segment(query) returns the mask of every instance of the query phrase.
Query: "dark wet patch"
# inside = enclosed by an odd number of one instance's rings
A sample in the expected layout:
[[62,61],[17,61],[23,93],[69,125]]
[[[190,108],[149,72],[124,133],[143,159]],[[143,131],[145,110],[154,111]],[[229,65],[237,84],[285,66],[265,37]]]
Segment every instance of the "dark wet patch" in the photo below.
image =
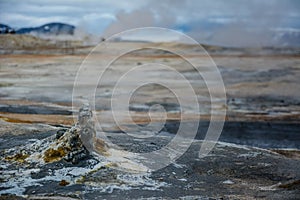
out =
[[[110,141],[114,144],[118,145],[120,147],[124,150],[136,153],[145,153],[155,151],[160,149],[167,145],[173,138],[172,134],[167,137],[154,137],[139,139],[141,138],[136,138],[132,136],[125,134],[119,133],[121,134],[113,133],[109,133],[107,136]],[[126,137],[126,140],[120,140],[120,138],[123,138]]]
[[300,180],[295,180],[297,181],[291,181],[287,183],[279,185],[278,187],[284,189],[292,190],[296,190],[300,191]]
[[[300,149],[300,128],[300,123],[278,122],[266,122],[236,121],[226,121],[219,139],[219,141],[251,146],[270,149],[281,148],[291,148]],[[108,137],[113,143],[133,152],[150,152],[154,150],[157,150],[169,143],[172,137],[160,138],[160,142],[156,141],[155,137],[147,138],[140,140],[134,137],[128,136],[128,144],[118,140],[118,134],[127,134],[121,131],[109,131]],[[180,125],[180,121],[176,120],[168,120],[159,134],[170,133],[174,136],[177,132]],[[203,140],[205,138],[209,125],[209,121],[203,121],[205,120],[199,122],[198,129],[195,139]],[[189,123],[194,124],[194,122],[181,122],[183,123]],[[143,142],[144,146],[138,144]],[[150,144],[161,144],[157,146]]]
[[112,183],[117,183],[117,176],[123,172],[107,167],[103,166],[98,170],[91,173],[82,177],[79,181],[77,181],[78,183],[83,184],[86,182],[93,182],[105,184]]
[[298,149],[274,149],[271,151],[273,151],[280,154],[285,156],[289,158],[296,159],[300,159],[300,150]]
[[18,146],[27,144],[33,142],[32,139],[36,140],[34,139],[40,140],[55,134],[56,132],[56,130],[51,130],[47,131],[41,132],[38,131],[33,133],[33,132],[19,135],[14,135],[7,133],[2,135],[0,141],[0,149],[9,149]]
[[0,105],[0,112],[10,113],[27,114],[36,114],[55,115],[72,115],[72,112],[67,110],[64,110],[53,107],[44,106],[26,105]]
[[[226,121],[219,139],[221,141],[244,145],[253,146],[263,148],[293,148],[300,149],[300,123],[276,122],[234,122]],[[162,130],[173,134],[177,133],[180,123],[179,121],[173,120],[167,122]],[[204,139],[209,125],[209,121],[200,121],[196,139]],[[184,123],[190,123],[188,122],[181,122]]]
[[130,105],[129,108],[130,111],[141,112],[148,112],[151,106],[158,105],[162,106],[167,112],[171,112],[173,111],[178,112],[180,111],[180,107],[179,104],[175,103],[156,102],[149,102],[142,105]]
[[24,200],[27,199],[19,196],[7,194],[5,195],[1,195],[0,198],[2,200]]
[[44,181],[41,186],[33,186],[27,187],[25,192],[23,193],[27,195],[44,194],[53,194],[50,196],[53,196],[55,194],[59,194],[65,196],[76,198],[78,198],[79,195],[77,194],[81,194],[84,189],[83,185],[78,184],[62,186],[60,185],[60,181]]
[[277,79],[277,78],[281,78],[285,76],[292,75],[294,70],[297,70],[297,68],[289,67],[285,67],[281,69],[271,69],[264,71],[256,71],[258,70],[252,71],[248,71],[236,69],[234,71],[232,68],[228,67],[219,66],[219,68],[221,72],[225,84],[231,84],[245,82],[266,82]]
[[[236,110],[237,109],[242,109],[246,111],[263,111],[267,109],[274,111],[273,107],[278,107],[285,108],[286,112],[291,112],[290,108],[288,107],[295,106],[299,106],[300,102],[298,98],[287,97],[283,96],[253,96],[245,98],[238,98],[229,95],[227,101],[227,105],[231,107],[233,105],[232,109]],[[282,108],[280,112],[284,111]]]

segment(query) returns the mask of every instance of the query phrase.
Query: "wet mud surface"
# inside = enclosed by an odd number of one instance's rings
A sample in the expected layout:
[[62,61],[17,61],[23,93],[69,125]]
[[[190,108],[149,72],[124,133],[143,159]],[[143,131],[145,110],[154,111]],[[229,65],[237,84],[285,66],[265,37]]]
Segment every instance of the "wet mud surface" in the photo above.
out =
[[[207,157],[199,158],[198,154],[202,141],[195,140],[186,153],[173,164],[152,173],[145,173],[133,174],[120,171],[111,164],[104,161],[100,162],[99,158],[87,157],[74,164],[64,159],[59,161],[40,165],[24,161],[20,158],[12,162],[2,159],[1,166],[2,179],[1,184],[1,193],[5,196],[5,191],[24,195],[28,198],[41,196],[71,197],[77,199],[119,199],[121,195],[123,199],[157,198],[162,197],[169,199],[190,196],[190,198],[210,199],[296,199],[299,194],[299,188],[300,172],[298,168],[300,161],[272,151],[246,146],[235,145],[231,143],[219,142]],[[152,138],[151,142],[141,139],[133,141],[127,134],[114,133],[108,138],[112,141],[121,144],[124,151],[137,151],[142,152],[146,149],[162,148],[173,136],[165,134]],[[13,137],[14,142],[7,146],[1,146],[2,157],[8,157],[7,153],[3,154],[5,150],[14,148],[18,149],[48,137],[55,137],[60,128],[55,131],[51,130],[47,133],[26,134]],[[6,179],[10,176],[15,178]],[[16,185],[11,185],[13,181]]]

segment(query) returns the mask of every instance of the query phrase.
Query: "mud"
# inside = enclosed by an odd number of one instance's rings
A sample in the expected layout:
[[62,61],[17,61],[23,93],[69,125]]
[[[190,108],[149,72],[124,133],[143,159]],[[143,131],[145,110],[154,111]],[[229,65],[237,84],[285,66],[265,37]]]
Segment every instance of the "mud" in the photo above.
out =
[[[123,199],[157,198],[162,197],[168,199],[184,197],[206,199],[296,199],[299,194],[299,186],[300,174],[298,167],[300,163],[300,159],[292,159],[284,155],[262,149],[246,146],[234,145],[230,143],[219,142],[208,156],[200,159],[197,154],[202,142],[196,140],[182,157],[174,163],[165,168],[149,174],[128,174],[103,161],[99,163],[99,159],[91,157],[83,160],[76,164],[63,160],[53,162],[40,165],[25,164],[21,162],[1,161],[2,184],[1,191],[1,198],[5,200],[5,192],[21,194],[28,199],[33,198],[56,196],[57,198],[70,197],[77,199],[119,199],[121,195]],[[153,138],[151,143],[142,139],[135,141],[133,146],[130,137],[125,134],[110,134],[110,140],[122,144],[123,151],[130,151],[139,149],[160,148],[167,141],[171,139],[171,135],[163,135]],[[17,148],[20,139],[23,143],[21,147],[38,137],[25,137],[21,135],[12,137],[16,143],[8,149]],[[8,186],[12,183],[8,176],[15,172],[14,179],[18,186]],[[28,177],[26,182],[23,182],[20,176]],[[38,135],[42,139],[47,135]],[[14,191],[13,187],[22,187]],[[70,184],[63,184],[66,180]],[[73,181],[77,177],[77,181]]]

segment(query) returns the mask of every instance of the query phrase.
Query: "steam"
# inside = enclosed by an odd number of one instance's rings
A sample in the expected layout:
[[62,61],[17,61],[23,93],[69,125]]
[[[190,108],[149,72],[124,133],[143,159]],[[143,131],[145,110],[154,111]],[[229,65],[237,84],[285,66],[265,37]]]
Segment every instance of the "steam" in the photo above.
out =
[[31,0],[29,4],[21,1],[17,3],[10,1],[0,1],[0,17],[3,23],[15,28],[40,26],[46,23],[55,22],[70,23],[81,29],[75,34],[75,38],[91,38],[95,41],[101,40],[101,36],[106,37],[128,29],[149,26],[155,26],[180,30],[202,43],[230,46],[265,46],[280,45],[286,42],[293,45],[300,45],[300,4],[298,0],[253,0],[249,1],[245,0],[173,0],[143,0],[145,1],[133,0],[125,3],[118,1],[102,1],[92,0],[87,3],[83,0],[72,1],[53,1],[41,2],[37,0]]
[[[161,1],[156,0],[148,2],[148,5],[130,12],[120,11],[117,15],[115,21],[111,23],[103,33],[105,38],[111,35],[128,29],[149,26],[157,26],[167,28],[177,28],[181,26],[188,26],[188,30],[184,30],[185,33],[202,43],[213,44],[227,46],[267,46],[278,45],[278,41],[274,40],[274,29],[281,27],[283,22],[289,19],[290,15],[297,15],[297,6],[293,5],[292,1],[283,2],[278,0],[264,1],[251,1],[243,2],[234,0],[229,2],[225,1],[190,1],[186,0],[178,1]],[[208,25],[208,21],[212,27]]]
[[114,34],[130,29],[135,28],[137,28],[149,26],[153,26],[155,23],[154,16],[152,12],[148,10],[144,9],[140,9],[130,12],[131,13],[127,13],[124,11],[120,11],[116,16],[116,21],[109,25],[107,29],[103,32],[104,37],[107,37]]
[[88,46],[93,46],[98,44],[102,39],[101,37],[94,34],[92,34],[88,33],[85,29],[79,26],[77,26],[74,31],[74,33],[73,35],[65,34],[51,35],[53,34],[47,34],[32,32],[30,34],[39,38],[55,41],[78,41],[82,42],[83,45]]

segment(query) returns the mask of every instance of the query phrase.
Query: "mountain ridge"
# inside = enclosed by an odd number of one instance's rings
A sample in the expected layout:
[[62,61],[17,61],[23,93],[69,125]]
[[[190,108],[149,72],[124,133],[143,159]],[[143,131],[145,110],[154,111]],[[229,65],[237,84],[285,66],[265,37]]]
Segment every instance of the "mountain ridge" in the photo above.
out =
[[43,35],[74,35],[74,34],[76,27],[72,25],[64,23],[56,22],[51,22],[53,23],[48,23],[40,26],[34,27],[25,27],[17,29],[15,29],[5,24],[0,24],[0,34],[15,34],[13,33],[20,34],[24,34]]

